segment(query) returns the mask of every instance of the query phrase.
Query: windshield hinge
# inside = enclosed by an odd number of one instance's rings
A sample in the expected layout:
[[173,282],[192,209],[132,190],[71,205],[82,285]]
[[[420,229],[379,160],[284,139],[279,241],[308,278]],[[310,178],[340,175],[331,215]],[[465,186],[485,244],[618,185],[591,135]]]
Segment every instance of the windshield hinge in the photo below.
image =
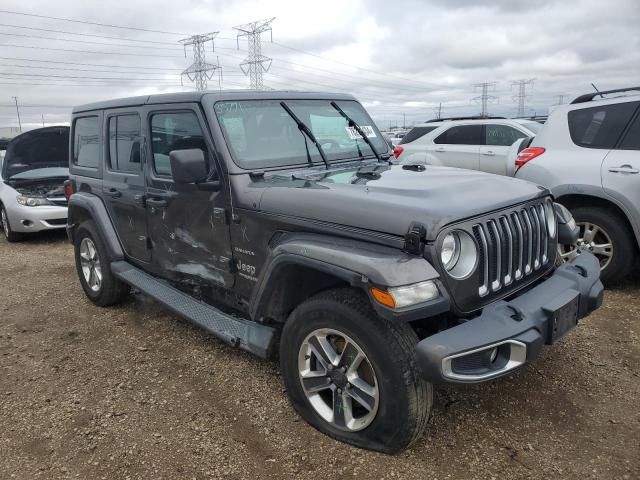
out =
[[426,228],[422,224],[414,222],[410,226],[408,231],[405,235],[405,241],[403,250],[408,253],[414,255],[422,255],[424,248],[424,244],[426,240]]

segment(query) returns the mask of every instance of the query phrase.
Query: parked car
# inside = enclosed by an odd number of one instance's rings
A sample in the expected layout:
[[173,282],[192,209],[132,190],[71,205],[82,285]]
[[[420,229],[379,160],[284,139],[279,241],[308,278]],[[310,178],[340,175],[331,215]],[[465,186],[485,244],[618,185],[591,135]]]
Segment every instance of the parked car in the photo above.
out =
[[[570,104],[559,107],[551,113],[547,122],[534,138],[528,138],[516,143],[511,150],[510,169],[517,178],[528,180],[550,188],[557,200],[571,210],[580,228],[578,245],[561,246],[563,258],[571,259],[583,251],[593,252],[600,261],[603,282],[610,284],[617,282],[628,276],[634,265],[640,243],[640,96],[638,88],[614,90],[607,92],[588,94],[579,97]],[[629,95],[610,98],[616,93],[625,93]]]
[[578,320],[600,306],[603,292],[597,259],[587,253],[558,268],[555,263],[557,241],[569,242],[577,233],[567,209],[555,204],[547,190],[516,179],[452,168],[389,165],[390,149],[364,108],[350,94],[235,91],[154,95],[81,106],[73,109],[70,162],[68,235],[74,246],[78,278],[87,297],[99,307],[123,301],[132,286],[232,345],[269,358],[277,352],[288,396],[297,412],[318,430],[353,445],[388,452],[401,450],[419,438],[426,427],[432,403],[433,382],[476,383],[511,374],[576,326]]
[[9,242],[19,241],[25,233],[65,228],[67,220],[67,201],[63,191],[63,185],[68,176],[69,127],[47,127],[29,131],[15,137],[8,143],[6,152],[1,163],[0,176],[0,223],[2,232]]
[[394,151],[394,155],[401,164],[420,164],[439,165],[476,170],[505,175],[509,147],[518,139],[534,135],[543,126],[539,123],[531,120],[509,119],[472,119],[463,120],[439,121],[434,130],[432,122],[418,125],[407,134],[407,140],[403,140]]

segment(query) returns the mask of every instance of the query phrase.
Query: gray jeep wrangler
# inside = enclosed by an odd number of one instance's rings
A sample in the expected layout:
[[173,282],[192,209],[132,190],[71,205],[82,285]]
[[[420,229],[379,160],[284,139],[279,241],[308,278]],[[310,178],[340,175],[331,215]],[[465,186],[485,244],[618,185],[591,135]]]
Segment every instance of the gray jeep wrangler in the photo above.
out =
[[74,245],[78,277],[87,297],[101,307],[122,301],[134,287],[228,343],[266,358],[278,355],[289,398],[297,412],[315,428],[343,442],[385,452],[396,452],[413,443],[426,427],[432,403],[432,384],[440,382],[477,383],[500,377],[536,358],[544,346],[553,344],[602,303],[598,261],[589,253],[557,268],[557,242],[571,243],[578,233],[570,213],[553,202],[548,190],[531,183],[474,171],[419,165],[389,165],[389,146],[362,106],[349,94],[229,91],[157,95],[110,101],[74,108],[71,130],[68,233]]

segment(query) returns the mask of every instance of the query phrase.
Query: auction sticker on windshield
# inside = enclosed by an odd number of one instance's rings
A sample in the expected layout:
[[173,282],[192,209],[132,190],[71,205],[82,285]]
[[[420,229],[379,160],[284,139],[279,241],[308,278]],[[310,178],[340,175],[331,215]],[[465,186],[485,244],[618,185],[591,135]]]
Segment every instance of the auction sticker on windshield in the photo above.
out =
[[[374,129],[370,126],[366,125],[362,125],[360,128],[366,135],[369,138],[375,138],[376,136]],[[354,127],[345,127],[350,139],[354,140],[362,137]]]

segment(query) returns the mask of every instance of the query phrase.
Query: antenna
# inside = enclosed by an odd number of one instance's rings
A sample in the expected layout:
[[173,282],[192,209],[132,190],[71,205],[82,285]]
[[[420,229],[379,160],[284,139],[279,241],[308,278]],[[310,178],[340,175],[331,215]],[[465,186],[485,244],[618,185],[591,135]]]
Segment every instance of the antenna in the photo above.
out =
[[262,33],[266,32],[270,32],[271,36],[271,41],[273,41],[271,23],[275,20],[275,16],[273,18],[257,21],[234,27],[233,28],[238,31],[237,38],[238,49],[240,37],[247,37],[248,43],[248,57],[239,65],[245,75],[249,76],[251,89],[260,90],[264,90],[263,79],[263,74],[269,70],[272,62],[271,58],[262,55]]

